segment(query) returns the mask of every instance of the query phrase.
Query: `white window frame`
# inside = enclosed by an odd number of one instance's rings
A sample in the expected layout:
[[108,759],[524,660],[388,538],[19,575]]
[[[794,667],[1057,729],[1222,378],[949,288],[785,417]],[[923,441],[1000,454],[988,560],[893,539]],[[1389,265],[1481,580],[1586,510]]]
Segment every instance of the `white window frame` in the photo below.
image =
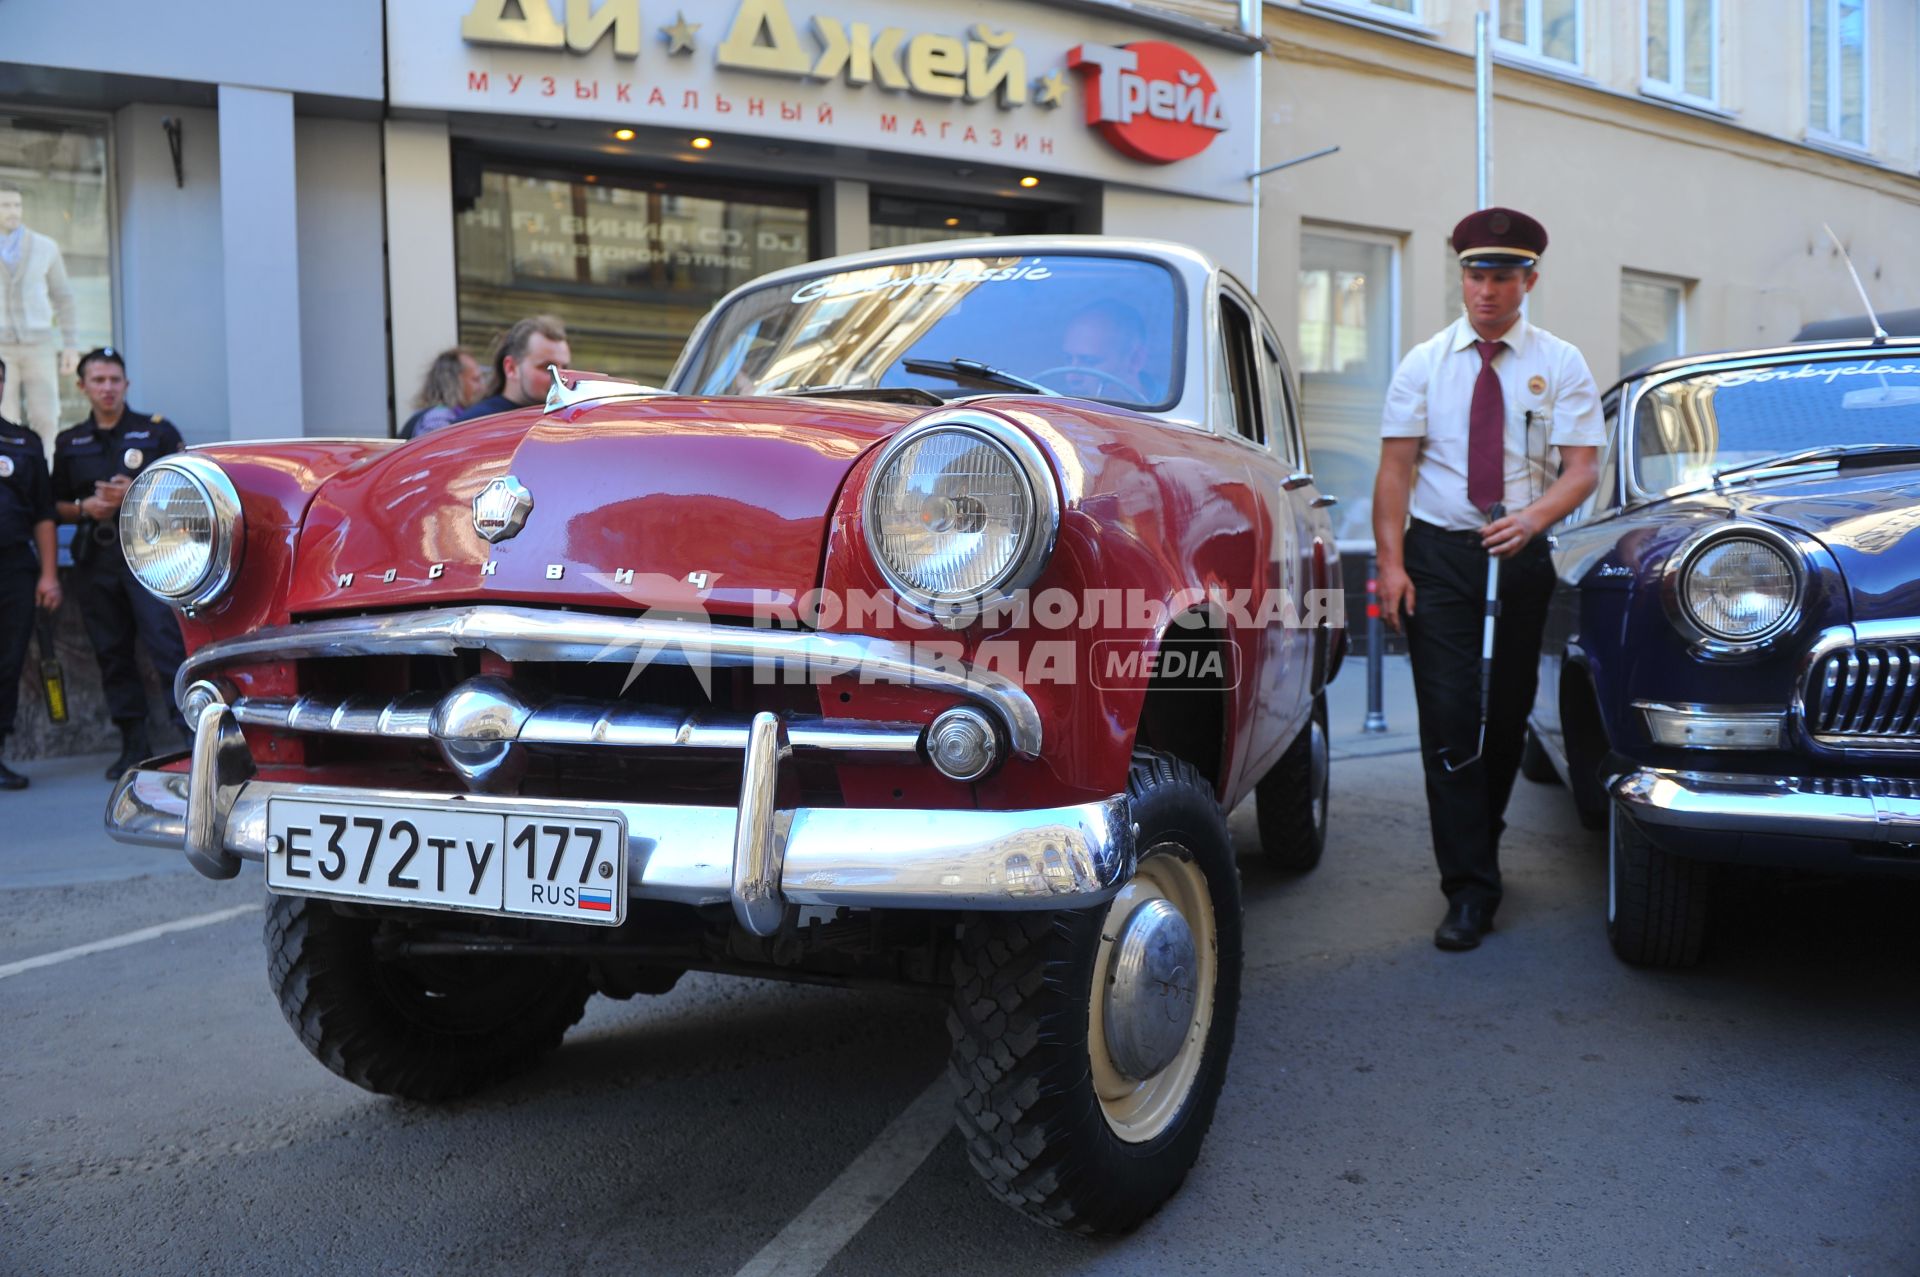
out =
[[1707,97],[1692,93],[1686,89],[1685,41],[1686,9],[1689,0],[1666,0],[1668,11],[1667,39],[1669,79],[1658,80],[1651,74],[1648,48],[1653,34],[1649,0],[1642,0],[1641,76],[1643,93],[1719,111],[1721,91],[1721,0],[1704,0],[1709,6],[1709,91]]
[[1861,138],[1855,141],[1832,130],[1840,114],[1840,68],[1842,43],[1839,37],[1839,0],[1805,0],[1803,29],[1808,38],[1808,66],[1813,54],[1811,21],[1815,5],[1825,8],[1827,16],[1827,99],[1823,113],[1824,124],[1812,124],[1811,75],[1807,81],[1809,98],[1809,120],[1806,137],[1822,144],[1864,154],[1870,152],[1872,120],[1871,44],[1872,8],[1870,0],[1860,0],[1862,28],[1861,53]]
[[1405,12],[1374,0],[1301,0],[1303,6],[1309,10],[1316,9],[1431,35],[1431,30],[1426,24],[1426,10],[1429,0],[1412,0],[1412,12]]
[[[1548,55],[1543,52],[1544,23],[1542,17],[1542,0],[1497,0],[1493,13],[1494,47],[1504,55],[1549,68],[1583,72],[1586,47],[1584,28],[1587,12],[1587,0],[1572,0],[1574,11],[1574,57],[1569,61]],[[1518,4],[1524,10],[1527,38],[1525,42],[1511,41],[1499,35],[1501,6]]]

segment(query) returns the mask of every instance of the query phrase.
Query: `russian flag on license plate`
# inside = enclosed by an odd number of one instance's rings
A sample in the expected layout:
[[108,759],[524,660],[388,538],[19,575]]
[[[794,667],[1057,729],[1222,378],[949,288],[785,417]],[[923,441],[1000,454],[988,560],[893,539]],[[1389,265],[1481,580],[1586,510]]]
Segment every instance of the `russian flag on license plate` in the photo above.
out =
[[593,911],[612,912],[612,892],[588,889],[583,889],[578,892],[579,909]]

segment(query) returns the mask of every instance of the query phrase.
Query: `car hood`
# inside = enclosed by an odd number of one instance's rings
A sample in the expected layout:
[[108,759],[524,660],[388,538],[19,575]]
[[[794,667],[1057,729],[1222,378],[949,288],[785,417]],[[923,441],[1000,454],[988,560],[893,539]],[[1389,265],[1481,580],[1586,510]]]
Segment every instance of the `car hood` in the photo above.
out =
[[1773,523],[1794,526],[1821,542],[1834,556],[1846,578],[1856,621],[1920,616],[1920,468],[1884,466],[1871,469],[1767,482],[1733,489],[1727,499],[1736,513]]
[[[675,396],[584,405],[549,415],[531,409],[449,427],[342,471],[316,493],[300,534],[287,610],[296,615],[484,600],[604,608],[697,606],[716,613],[745,616],[771,600],[786,605],[815,586],[836,495],[858,457],[927,409],[888,404],[798,399],[718,399]],[[532,495],[532,506],[519,532],[490,544],[476,532],[473,501],[483,488],[510,475]]]

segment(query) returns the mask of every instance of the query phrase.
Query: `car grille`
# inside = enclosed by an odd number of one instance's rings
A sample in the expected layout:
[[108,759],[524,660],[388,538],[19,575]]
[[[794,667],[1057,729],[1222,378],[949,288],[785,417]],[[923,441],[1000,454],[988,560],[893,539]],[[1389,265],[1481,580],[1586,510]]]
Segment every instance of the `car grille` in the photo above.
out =
[[1810,673],[1805,703],[1807,727],[1816,740],[1841,745],[1920,746],[1920,641],[1863,644],[1830,652],[1819,659]]

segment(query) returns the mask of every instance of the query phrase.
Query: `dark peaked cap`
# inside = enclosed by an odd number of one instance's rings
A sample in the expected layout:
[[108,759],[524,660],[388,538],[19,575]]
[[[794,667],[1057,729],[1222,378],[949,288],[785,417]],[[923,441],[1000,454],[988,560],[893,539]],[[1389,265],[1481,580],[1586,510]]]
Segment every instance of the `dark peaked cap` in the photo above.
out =
[[1473,212],[1461,220],[1453,230],[1450,242],[1463,267],[1501,268],[1510,267],[1533,267],[1544,252],[1549,240],[1543,226],[1531,216],[1513,209],[1492,207]]

